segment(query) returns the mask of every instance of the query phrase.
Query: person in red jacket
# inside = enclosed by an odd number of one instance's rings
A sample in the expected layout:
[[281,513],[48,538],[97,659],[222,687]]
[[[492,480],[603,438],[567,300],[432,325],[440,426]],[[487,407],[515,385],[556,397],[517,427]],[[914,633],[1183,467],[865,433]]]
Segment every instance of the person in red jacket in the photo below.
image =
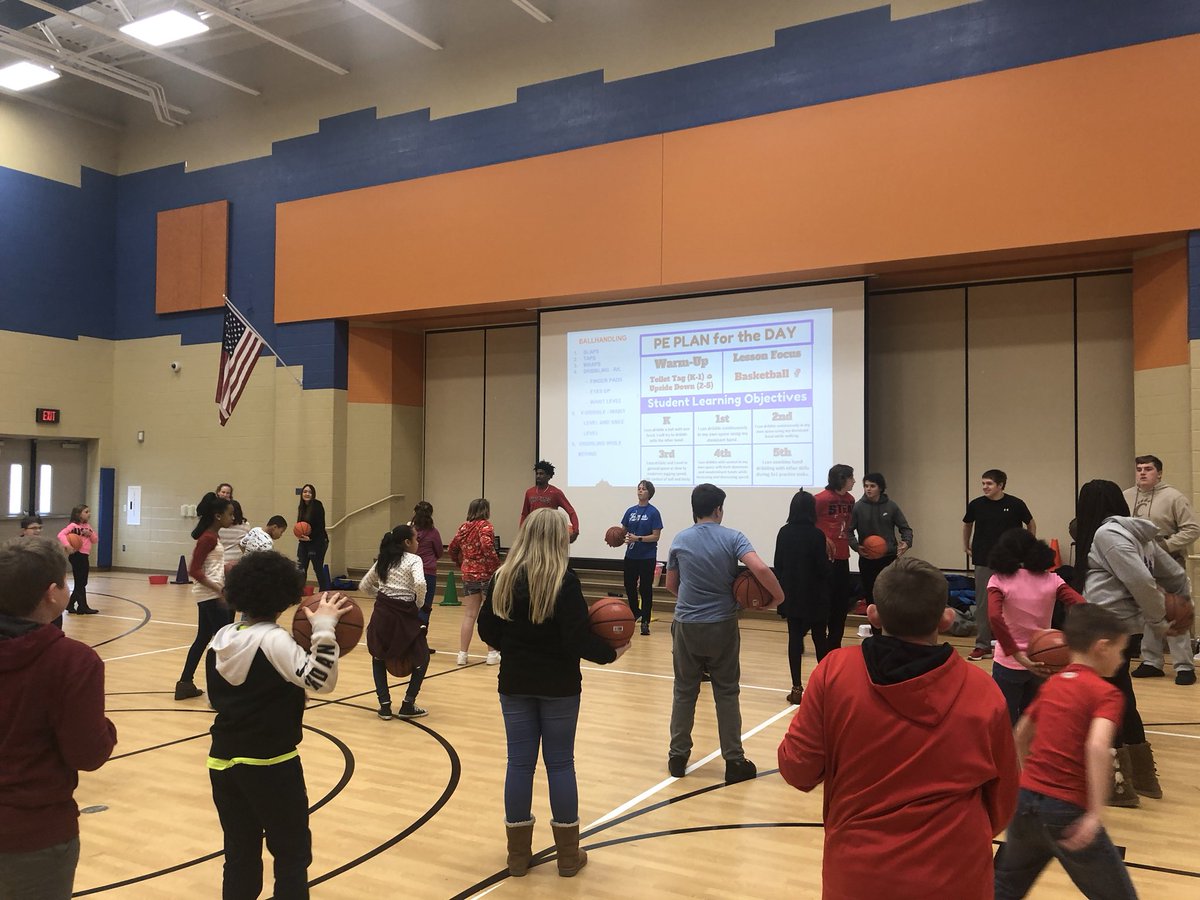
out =
[[78,808],[73,797],[80,770],[93,771],[109,759],[116,742],[116,727],[104,716],[104,664],[94,650],[49,624],[64,611],[70,597],[65,578],[69,560],[55,541],[38,537],[15,538],[0,547],[0,718],[0,847],[0,895],[18,897],[70,897],[79,856]]
[[555,473],[555,468],[549,461],[539,460],[535,465],[535,485],[526,491],[518,525],[523,525],[525,520],[532,511],[539,508],[564,509],[570,521],[569,539],[572,543],[578,538],[579,524],[576,512],[562,491],[549,484]]
[[830,651],[810,677],[798,711],[778,750],[779,771],[789,784],[808,792],[824,781],[823,900],[860,900],[880,892],[880,873],[885,873],[890,900],[924,900],[931,897],[953,897],[957,900],[991,900],[993,888],[992,839],[1005,828],[1015,809],[1019,771],[1005,700],[985,672],[970,665],[947,644],[939,644],[939,624],[947,627],[954,611],[947,611],[948,587],[941,571],[909,554],[887,568],[877,579],[867,618],[883,635],[865,639],[861,646]]

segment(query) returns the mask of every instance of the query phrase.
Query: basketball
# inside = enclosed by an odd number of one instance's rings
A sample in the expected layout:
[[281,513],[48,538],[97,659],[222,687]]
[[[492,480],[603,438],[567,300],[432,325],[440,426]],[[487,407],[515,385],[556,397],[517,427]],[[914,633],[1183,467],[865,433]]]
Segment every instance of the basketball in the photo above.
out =
[[622,525],[615,525],[608,528],[605,533],[605,541],[609,547],[616,548],[624,544],[627,531]]
[[742,609],[760,609],[772,602],[772,598],[750,571],[746,569],[741,571],[735,578],[732,586],[734,599]]
[[1063,633],[1055,629],[1040,629],[1034,633],[1029,641],[1026,654],[1032,661],[1044,664],[1046,670],[1052,673],[1058,672],[1070,664],[1070,650],[1066,645]]
[[66,539],[73,553],[81,550],[83,543],[81,535],[72,532],[67,534]]
[[1194,607],[1188,599],[1172,593],[1165,593],[1165,617],[1171,625],[1172,629],[1181,633],[1187,630],[1190,626],[1194,617]]
[[311,526],[306,522],[301,521],[295,524],[293,530],[294,535],[299,538],[308,536],[311,532]]
[[878,559],[882,557],[886,554],[888,547],[886,539],[877,535],[870,535],[859,541],[859,555],[864,558],[869,559]]
[[590,607],[589,616],[591,631],[615,648],[628,644],[634,634],[635,620],[631,609],[623,598],[606,597],[597,601]]
[[[335,593],[332,596],[348,600],[350,608],[340,619],[336,628],[336,639],[342,656],[349,654],[361,640],[364,623],[364,616],[362,610],[355,601]],[[306,598],[296,610],[292,625],[292,634],[297,643],[306,650],[311,649],[311,624],[303,611],[305,608],[314,609],[320,601],[320,593]]]

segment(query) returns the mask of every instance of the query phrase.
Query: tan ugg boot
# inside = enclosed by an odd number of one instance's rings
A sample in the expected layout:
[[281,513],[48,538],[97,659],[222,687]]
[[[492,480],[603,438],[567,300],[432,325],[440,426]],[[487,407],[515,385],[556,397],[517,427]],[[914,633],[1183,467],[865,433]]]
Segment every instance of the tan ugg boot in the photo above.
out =
[[1131,779],[1133,787],[1139,795],[1155,799],[1161,799],[1163,795],[1157,775],[1153,752],[1150,744],[1147,742],[1139,744],[1132,744],[1125,746],[1128,751],[1131,764]]
[[509,874],[516,877],[524,876],[527,872],[532,858],[532,839],[535,820],[532,816],[528,821],[516,823],[506,822],[508,857],[507,864]]
[[1132,783],[1132,767],[1128,746],[1113,749],[1113,788],[1107,805],[1116,807],[1133,808],[1140,806],[1139,797]]
[[580,823],[578,819],[572,823],[551,822],[557,853],[558,874],[563,877],[572,877],[587,864],[587,853],[579,847],[579,829]]

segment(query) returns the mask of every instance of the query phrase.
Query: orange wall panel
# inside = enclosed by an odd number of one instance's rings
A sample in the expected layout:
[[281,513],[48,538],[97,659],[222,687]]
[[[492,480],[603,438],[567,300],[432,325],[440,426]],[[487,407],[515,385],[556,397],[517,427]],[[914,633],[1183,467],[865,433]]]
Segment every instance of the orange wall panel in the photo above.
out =
[[376,403],[420,407],[424,405],[423,360],[424,335],[390,329],[352,325],[349,331],[347,365],[347,400],[356,403]]
[[156,276],[156,313],[164,313],[222,307],[227,289],[228,230],[228,200],[158,212],[157,219]]
[[1194,178],[1200,141],[1200,108],[1192,95],[1200,77],[1200,36],[1186,36],[979,76],[279,205],[277,212],[276,321],[477,308],[493,303],[660,293],[679,288],[868,272],[889,263],[930,264],[943,257],[1173,233],[1200,227],[1200,179]]
[[1189,364],[1187,316],[1188,294],[1188,264],[1186,246],[1159,253],[1135,258],[1132,275],[1134,364],[1134,371]]
[[660,279],[661,137],[656,136],[282,204],[277,207],[276,322],[283,322],[442,306],[452,299],[456,304],[482,304],[498,298],[534,298],[654,284]]

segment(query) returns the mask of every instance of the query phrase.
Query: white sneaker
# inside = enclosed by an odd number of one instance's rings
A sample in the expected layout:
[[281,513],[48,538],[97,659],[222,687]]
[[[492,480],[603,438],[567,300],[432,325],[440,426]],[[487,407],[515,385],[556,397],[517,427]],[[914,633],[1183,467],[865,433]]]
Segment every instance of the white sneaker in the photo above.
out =
[[499,651],[489,650],[486,659],[486,664],[490,666],[498,665],[501,660],[501,655]]
[[456,665],[460,666],[464,666],[468,664],[468,655],[465,651],[461,651],[457,653],[456,661]]

